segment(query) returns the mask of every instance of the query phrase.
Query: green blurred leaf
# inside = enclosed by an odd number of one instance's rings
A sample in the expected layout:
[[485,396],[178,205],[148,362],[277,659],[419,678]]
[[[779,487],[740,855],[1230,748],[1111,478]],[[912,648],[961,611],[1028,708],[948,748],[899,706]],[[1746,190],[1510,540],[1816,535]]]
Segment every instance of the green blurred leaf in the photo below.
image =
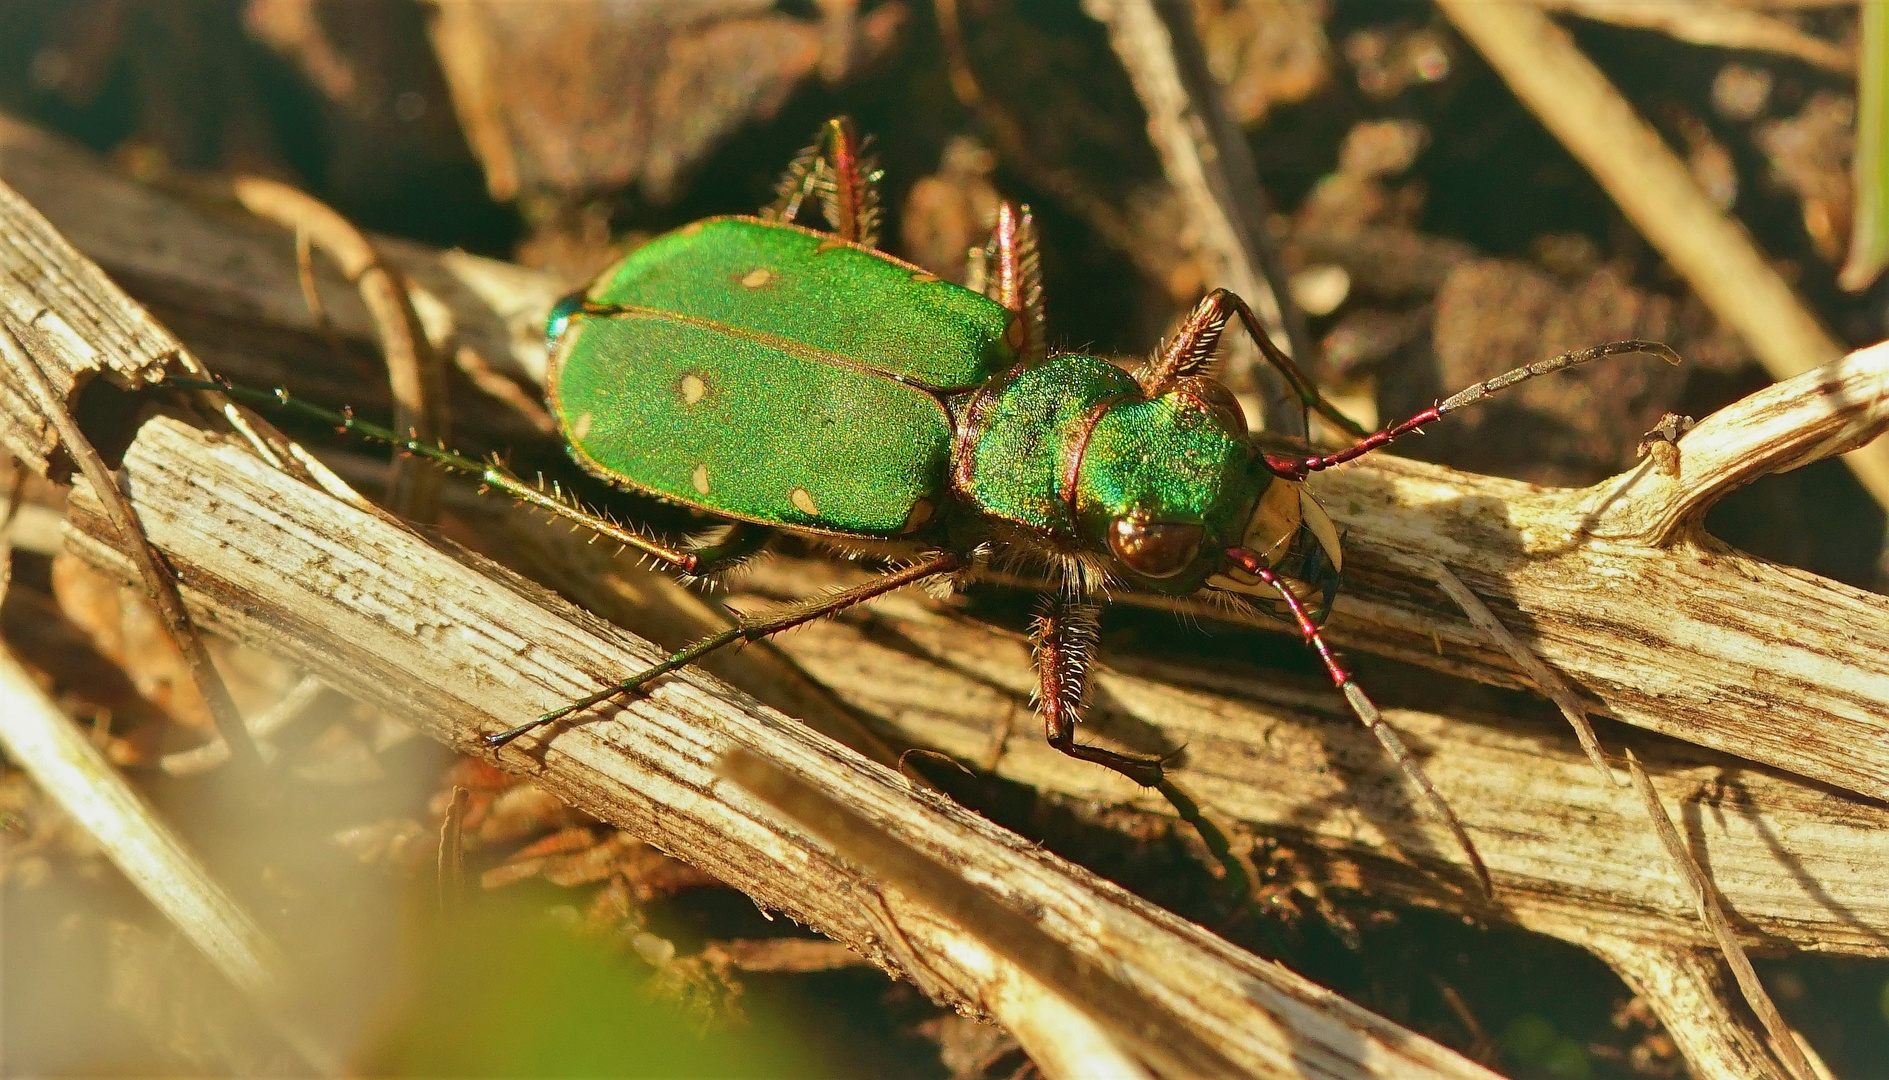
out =
[[1560,1036],[1551,1022],[1537,1014],[1527,1014],[1513,1020],[1504,1030],[1499,1040],[1503,1054],[1520,1065],[1539,1065]]
[[578,938],[538,916],[503,910],[436,924],[419,934],[418,954],[410,958],[403,994],[385,1008],[354,1064],[365,1075],[555,1077],[812,1077],[820,1075],[806,1041],[744,1000],[750,1020],[704,1032],[702,1016],[681,1010],[653,993],[647,968]]
[[1556,1038],[1538,1063],[1547,1072],[1560,1080],[1588,1080],[1592,1072],[1591,1062],[1584,1048],[1573,1039],[1564,1036]]

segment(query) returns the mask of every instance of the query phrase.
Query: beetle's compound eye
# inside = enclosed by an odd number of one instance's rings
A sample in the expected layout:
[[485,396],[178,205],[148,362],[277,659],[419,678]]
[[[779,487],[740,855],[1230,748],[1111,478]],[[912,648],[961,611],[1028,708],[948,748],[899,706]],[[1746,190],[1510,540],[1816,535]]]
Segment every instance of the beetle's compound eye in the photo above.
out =
[[1202,526],[1190,524],[1160,524],[1126,516],[1113,519],[1107,538],[1111,551],[1122,563],[1139,575],[1153,579],[1173,577],[1190,567],[1199,553],[1203,537]]
[[586,304],[586,294],[580,290],[564,297],[555,304],[547,317],[546,330],[546,346],[548,352],[555,351],[558,342],[572,319]]

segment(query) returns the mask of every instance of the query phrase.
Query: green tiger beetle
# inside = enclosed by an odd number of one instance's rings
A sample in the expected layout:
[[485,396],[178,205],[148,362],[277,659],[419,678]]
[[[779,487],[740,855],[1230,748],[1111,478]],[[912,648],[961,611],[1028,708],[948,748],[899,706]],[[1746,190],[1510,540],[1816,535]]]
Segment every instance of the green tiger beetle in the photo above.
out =
[[[687,576],[705,576],[756,550],[777,530],[891,561],[896,567],[857,585],[752,617],[601,690],[484,740],[495,749],[537,728],[628,693],[732,643],[761,639],[909,585],[992,564],[1033,566],[1058,584],[1043,598],[1032,632],[1038,709],[1053,747],[1150,787],[1161,786],[1167,759],[1118,752],[1077,741],[1100,606],[1112,588],[1179,596],[1203,592],[1282,605],[1347,702],[1462,846],[1486,891],[1488,874],[1457,818],[1320,634],[1344,564],[1338,529],[1303,483],[1309,474],[1355,460],[1428,423],[1522,381],[1615,354],[1643,351],[1679,361],[1662,343],[1617,341],[1539,362],[1467,388],[1409,419],[1368,435],[1337,411],[1268,336],[1245,301],[1224,289],[1209,293],[1159,351],[1132,373],[1101,357],[1047,349],[1035,237],[1028,209],[1004,205],[984,252],[984,290],[964,288],[876,249],[878,174],[846,120],[836,118],[788,167],[774,202],[757,215],[708,218],[652,240],[553,309],[548,321],[548,400],[572,455],[586,470],[619,487],[682,504],[733,524],[719,543],[689,551],[663,544],[544,494],[505,471],[297,401],[300,410],[480,477],[487,485],[596,529]],[[1359,440],[1334,454],[1281,454],[1259,448],[1232,393],[1208,372],[1224,330],[1236,318],[1303,404]],[[793,223],[809,200],[819,204],[830,232]]]

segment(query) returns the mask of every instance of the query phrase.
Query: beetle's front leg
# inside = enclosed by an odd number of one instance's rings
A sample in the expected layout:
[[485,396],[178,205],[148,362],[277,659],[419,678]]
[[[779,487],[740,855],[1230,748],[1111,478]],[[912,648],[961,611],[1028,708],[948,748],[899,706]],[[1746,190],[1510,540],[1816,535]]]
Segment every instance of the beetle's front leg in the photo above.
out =
[[1269,364],[1282,375],[1305,406],[1355,438],[1363,438],[1367,432],[1330,403],[1290,357],[1273,342],[1250,307],[1242,298],[1227,289],[1215,289],[1203,298],[1170,341],[1137,376],[1145,393],[1154,396],[1166,391],[1180,378],[1205,372],[1229,322],[1237,316]]
[[1123,754],[1075,742],[1075,729],[1081,718],[1096,641],[1098,608],[1052,595],[1045,598],[1031,631],[1038,686],[1035,705],[1044,722],[1047,740],[1057,750],[1072,757],[1107,767],[1146,787],[1159,787],[1165,775],[1162,758]]
[[760,212],[762,219],[791,222],[797,217],[808,195],[819,197],[827,222],[840,238],[869,247],[876,246],[879,211],[877,184],[881,174],[864,154],[864,146],[847,117],[835,117],[825,124],[817,141],[799,153],[789,165],[778,184],[776,200]]

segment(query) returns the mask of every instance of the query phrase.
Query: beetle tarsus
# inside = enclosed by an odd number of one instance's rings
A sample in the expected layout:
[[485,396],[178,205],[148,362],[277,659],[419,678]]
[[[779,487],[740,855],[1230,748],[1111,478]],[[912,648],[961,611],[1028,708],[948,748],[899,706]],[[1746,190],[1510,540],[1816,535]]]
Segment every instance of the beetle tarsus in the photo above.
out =
[[507,745],[519,737],[527,733],[546,722],[542,717],[535,720],[519,725],[501,732],[482,735],[481,740],[487,748],[497,749]]

